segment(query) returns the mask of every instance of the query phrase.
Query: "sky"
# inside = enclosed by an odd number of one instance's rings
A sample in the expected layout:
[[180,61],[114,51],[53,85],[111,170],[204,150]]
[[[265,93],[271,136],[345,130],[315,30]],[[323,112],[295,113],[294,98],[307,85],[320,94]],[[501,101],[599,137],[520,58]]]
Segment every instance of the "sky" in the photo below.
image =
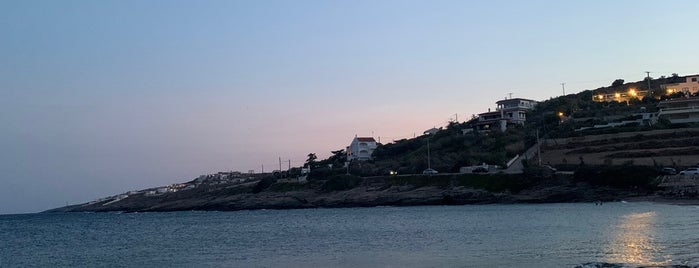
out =
[[443,1],[309,0],[163,1],[64,1],[0,0],[0,214],[31,213],[129,191],[188,181],[202,174],[233,170],[278,170],[280,157],[286,166],[301,166],[309,152],[324,158],[348,145],[355,135],[380,137],[382,143],[410,137],[432,127],[439,127],[458,117],[459,122],[495,106],[495,102],[508,96],[544,100],[561,95],[563,82],[567,94],[609,85],[614,80],[639,81],[650,71],[652,77],[699,74],[698,1]]

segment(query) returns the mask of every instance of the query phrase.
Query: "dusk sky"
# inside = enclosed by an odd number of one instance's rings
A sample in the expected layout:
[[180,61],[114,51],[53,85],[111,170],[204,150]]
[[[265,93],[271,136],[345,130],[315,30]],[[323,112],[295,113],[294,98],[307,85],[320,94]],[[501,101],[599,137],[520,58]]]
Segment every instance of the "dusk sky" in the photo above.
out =
[[568,94],[610,85],[613,80],[640,81],[648,70],[653,77],[699,73],[698,1],[278,1],[0,1],[0,214],[34,212],[134,190],[188,181],[202,174],[233,170],[278,170],[278,157],[299,167],[311,151],[324,159],[333,150],[344,149],[355,135],[380,137],[382,143],[419,134],[432,127],[441,127],[456,116],[461,121],[495,106],[494,102],[508,96],[543,100],[560,95],[563,81]]

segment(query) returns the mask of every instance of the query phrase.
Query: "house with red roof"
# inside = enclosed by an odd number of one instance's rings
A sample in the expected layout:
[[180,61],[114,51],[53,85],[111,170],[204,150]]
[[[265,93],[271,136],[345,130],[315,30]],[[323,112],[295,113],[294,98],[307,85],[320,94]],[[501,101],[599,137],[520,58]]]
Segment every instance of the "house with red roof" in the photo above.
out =
[[349,161],[354,160],[358,160],[363,161],[370,160],[373,152],[376,148],[377,144],[376,140],[372,137],[357,137],[355,136],[350,145],[346,147],[347,160]]

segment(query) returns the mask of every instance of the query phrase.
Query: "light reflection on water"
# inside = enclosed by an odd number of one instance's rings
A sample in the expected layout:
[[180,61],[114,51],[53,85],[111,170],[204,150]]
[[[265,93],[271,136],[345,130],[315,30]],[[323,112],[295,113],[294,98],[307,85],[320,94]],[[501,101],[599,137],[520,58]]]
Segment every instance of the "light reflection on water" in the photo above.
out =
[[663,248],[656,241],[656,228],[657,212],[646,212],[644,213],[633,213],[622,216],[621,220],[613,229],[614,238],[609,246],[608,253],[608,262],[619,263],[643,265],[667,265],[672,261],[666,256],[662,256]]

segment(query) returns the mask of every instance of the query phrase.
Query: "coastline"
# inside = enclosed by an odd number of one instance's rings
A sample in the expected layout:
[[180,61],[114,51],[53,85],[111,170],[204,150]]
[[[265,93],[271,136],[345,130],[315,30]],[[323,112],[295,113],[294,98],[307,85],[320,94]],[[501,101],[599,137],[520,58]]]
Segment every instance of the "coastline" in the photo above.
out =
[[[342,191],[320,192],[312,187],[290,191],[264,191],[257,193],[248,192],[229,194],[220,191],[171,193],[159,196],[134,195],[122,200],[85,203],[52,209],[44,212],[110,212],[114,211],[133,212],[159,212],[199,210],[204,211],[227,211],[269,209],[290,209],[393,206],[454,205],[485,204],[521,204],[554,203],[617,202],[621,201],[634,202],[651,202],[674,205],[699,205],[699,199],[689,199],[671,196],[662,196],[657,193],[635,189],[618,189],[606,187],[594,187],[578,183],[578,185],[556,185],[535,187],[512,193],[507,191],[495,192],[461,186],[450,187],[401,185],[361,186]],[[231,191],[225,187],[223,191]]]

